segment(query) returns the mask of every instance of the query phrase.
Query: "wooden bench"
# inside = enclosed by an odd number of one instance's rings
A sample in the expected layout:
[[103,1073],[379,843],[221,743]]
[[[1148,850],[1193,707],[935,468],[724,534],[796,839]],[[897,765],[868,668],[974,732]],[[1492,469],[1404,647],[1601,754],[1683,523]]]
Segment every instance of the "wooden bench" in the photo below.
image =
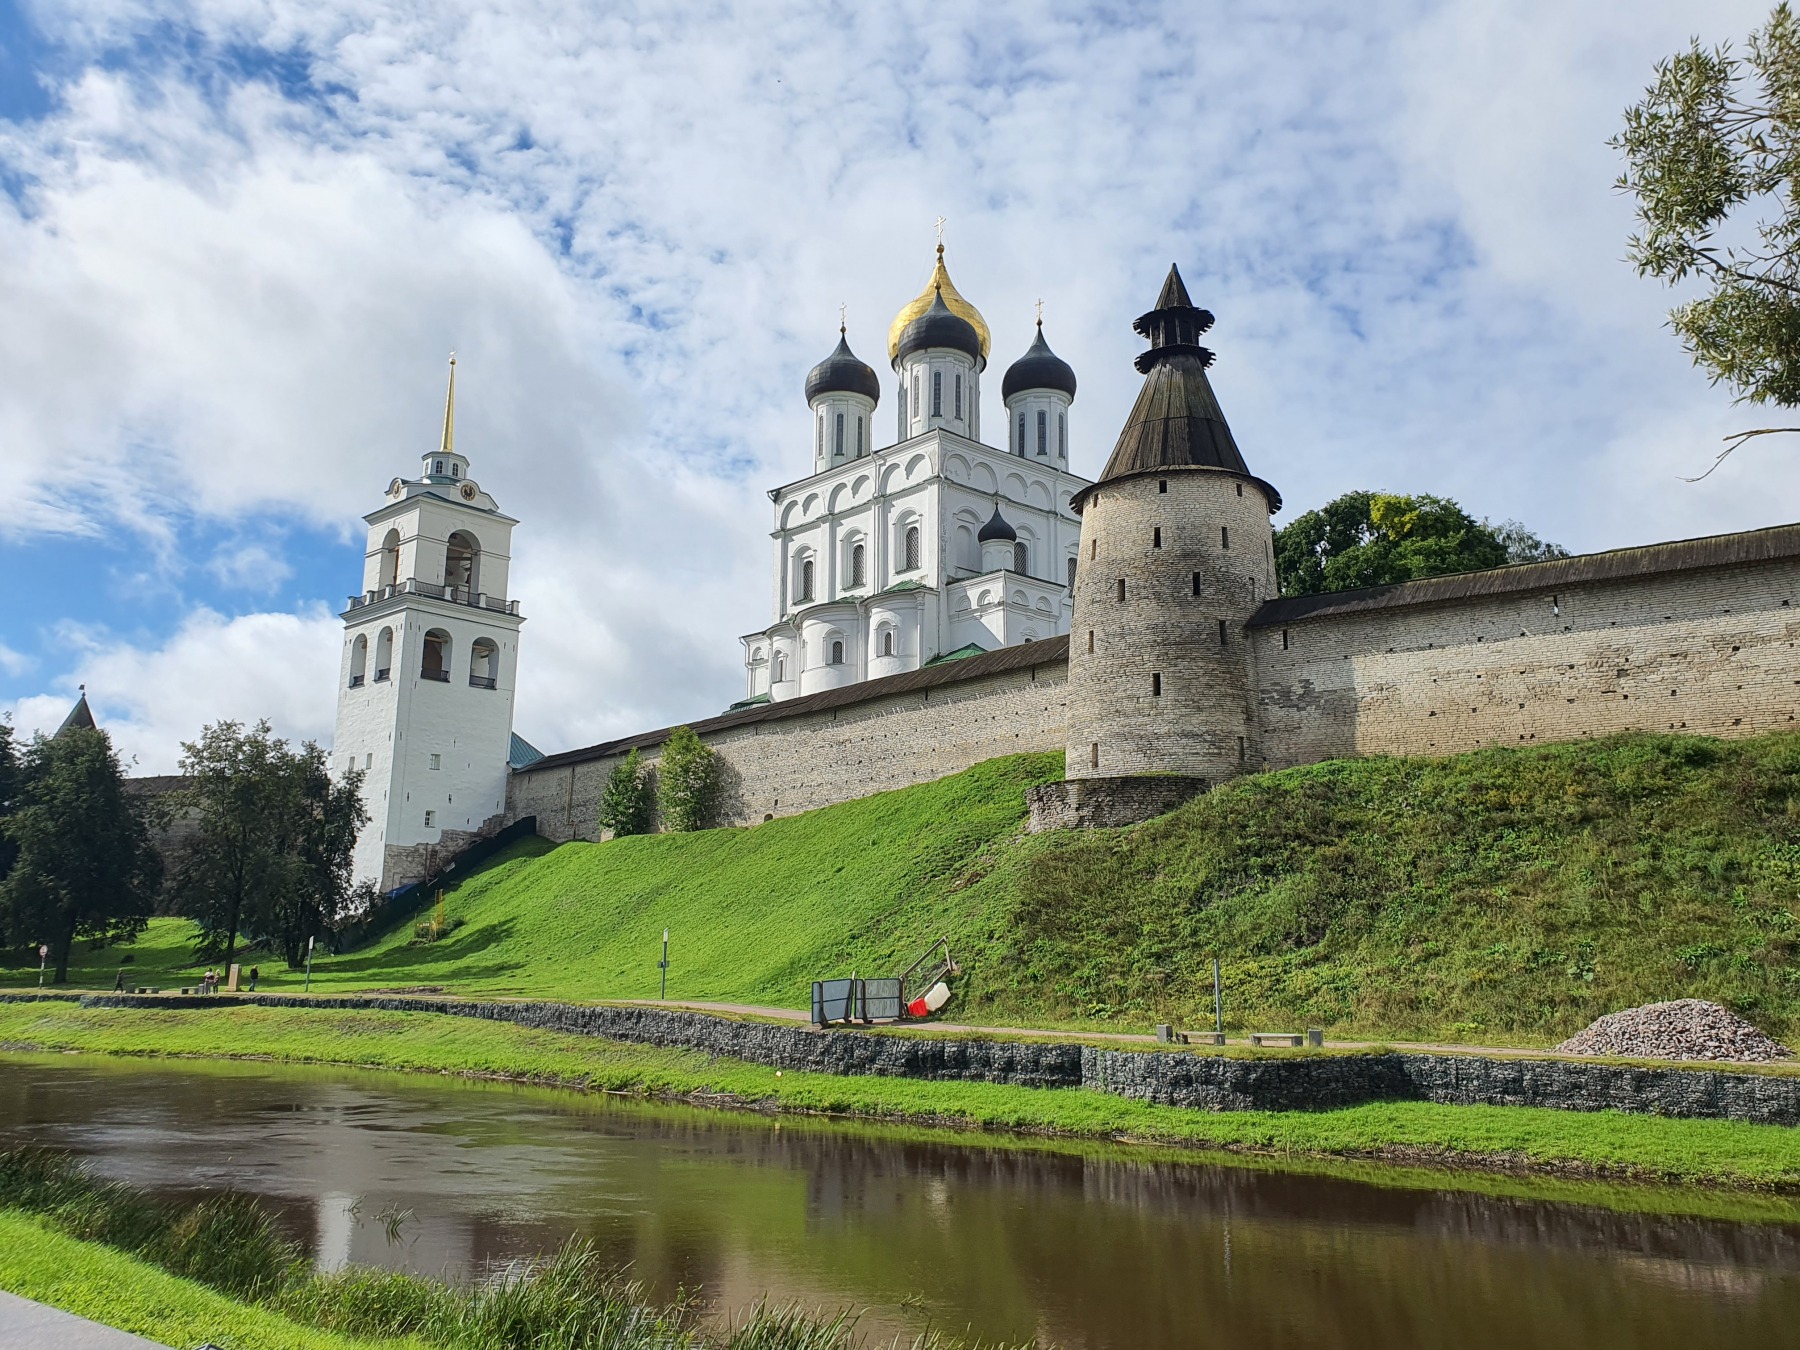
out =
[[1305,1035],[1297,1033],[1253,1033],[1248,1037],[1252,1046],[1259,1047],[1280,1046],[1298,1048],[1305,1043]]

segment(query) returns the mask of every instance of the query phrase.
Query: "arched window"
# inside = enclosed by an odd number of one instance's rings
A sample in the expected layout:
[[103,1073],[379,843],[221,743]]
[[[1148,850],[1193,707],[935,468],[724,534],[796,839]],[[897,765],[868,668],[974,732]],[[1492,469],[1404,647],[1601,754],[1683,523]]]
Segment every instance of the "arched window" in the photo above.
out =
[[803,602],[814,599],[815,575],[815,560],[809,556],[801,559],[797,574],[795,600]]
[[834,444],[834,456],[842,457],[845,450],[845,414],[840,412],[835,415]]
[[390,679],[393,657],[393,630],[385,627],[378,636],[376,648],[374,682],[382,682]]
[[773,682],[778,683],[785,680],[785,654],[777,650],[773,659]]
[[860,458],[865,454],[864,425],[864,417],[859,415],[856,421],[855,457]]
[[450,677],[449,668],[451,653],[451,638],[444,630],[434,629],[425,633],[420,673],[422,678],[440,682],[449,682]]
[[397,583],[400,557],[400,536],[397,529],[390,529],[385,537],[382,545],[378,584],[383,591]]
[[942,401],[943,384],[941,371],[932,371],[932,417],[942,417]]
[[849,567],[849,587],[854,588],[864,586],[866,577],[866,551],[864,545],[859,542],[852,545],[850,552]]
[[1024,412],[1019,413],[1017,425],[1017,436],[1015,453],[1023,457],[1026,453],[1025,439],[1026,435],[1026,421]]
[[1037,413],[1037,456],[1042,457],[1047,456],[1048,442],[1048,419],[1046,410],[1040,409]]
[[975,530],[968,524],[958,524],[955,533],[955,555],[957,567],[972,572],[980,572],[980,549],[976,539]]
[[455,463],[451,461],[450,470],[450,474],[453,479],[460,478],[460,471],[459,466]]
[[1029,575],[1029,552],[1028,545],[1022,540],[1014,543],[1013,571],[1022,575]]
[[446,548],[445,585],[463,594],[459,598],[472,599],[479,586],[479,547],[474,537],[465,531],[457,530],[450,535]]
[[922,406],[920,374],[916,369],[913,374],[912,387],[912,403],[916,416],[918,408]]
[[832,665],[842,665],[844,661],[844,644],[842,640],[833,640],[830,645],[828,663]]
[[366,635],[358,635],[352,643],[348,687],[353,688],[361,687],[365,682],[368,645]]
[[492,690],[497,688],[498,656],[497,646],[489,639],[483,638],[474,641],[471,647],[470,673],[469,682],[472,687]]
[[894,631],[886,628],[881,635],[881,655],[890,657],[895,654]]
[[1067,580],[1067,586],[1072,591],[1076,584],[1077,557],[1071,556],[1066,560]]
[[816,445],[815,449],[816,455],[822,458],[824,448],[823,444],[825,424],[825,414],[822,410],[818,415],[816,433]]
[[898,435],[901,440],[905,439],[907,434],[908,412],[908,403],[906,385],[902,380],[897,401],[898,423]]
[[918,569],[921,565],[920,538],[920,531],[917,525],[907,527],[903,539],[903,570],[909,571]]
[[445,471],[443,460],[434,461],[434,474],[441,477]]
[[954,417],[960,421],[963,417],[963,375],[959,372],[954,375]]
[[1066,413],[1059,411],[1058,424],[1058,444],[1059,458],[1066,460],[1067,453],[1066,438]]

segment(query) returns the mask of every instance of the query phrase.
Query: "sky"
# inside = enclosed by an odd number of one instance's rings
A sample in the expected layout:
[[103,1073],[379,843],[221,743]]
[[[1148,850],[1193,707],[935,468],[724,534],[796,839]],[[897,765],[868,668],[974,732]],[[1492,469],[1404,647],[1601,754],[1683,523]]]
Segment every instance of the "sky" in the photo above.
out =
[[1096,475],[1136,393],[1134,317],[1150,306],[1171,261],[1216,320],[1214,386],[1251,468],[1284,493],[1284,520],[1353,488],[1440,493],[1581,552],[1793,520],[1800,447],[1766,437],[1696,485],[1726,432],[1770,423],[1696,371],[1664,325],[1674,294],[1622,261],[1633,218],[1608,141],[1661,58],[1693,37],[1742,40],[1767,4],[1618,2],[1116,3],[927,7],[878,3],[476,3],[471,0],[0,0],[0,708],[22,733],[56,726],[81,686],[137,773],[169,772],[205,723],[266,717],[282,735],[330,743],[345,597],[360,586],[364,513],[437,442],[448,352],[458,352],[457,445],[516,528],[511,589],[525,615],[515,726],[546,752],[713,714],[744,694],[739,636],[771,621],[769,489],[810,471],[804,374],[834,346],[841,303],[853,348],[885,376],[877,428],[892,428],[885,330],[929,274],[940,215],[952,277],[994,331],[985,424],[1001,427],[998,373],[1030,344],[1034,307],[1081,384],[1069,423],[1073,468]]

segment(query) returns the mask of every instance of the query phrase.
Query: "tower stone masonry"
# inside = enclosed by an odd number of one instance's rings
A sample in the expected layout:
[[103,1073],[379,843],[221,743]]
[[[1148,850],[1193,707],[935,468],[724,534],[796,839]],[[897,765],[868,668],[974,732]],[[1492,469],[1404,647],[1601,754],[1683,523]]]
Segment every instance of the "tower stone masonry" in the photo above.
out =
[[1145,382],[1101,478],[1073,499],[1083,519],[1070,647],[1067,775],[1072,781],[1168,773],[1212,783],[1259,766],[1257,735],[1254,650],[1246,623],[1276,589],[1269,517],[1280,505],[1279,493],[1249,472],[1205,376],[1213,354],[1197,343],[1213,316],[1192,305],[1178,271],[1172,267],[1155,307],[1133,324],[1152,344],[1137,360]]

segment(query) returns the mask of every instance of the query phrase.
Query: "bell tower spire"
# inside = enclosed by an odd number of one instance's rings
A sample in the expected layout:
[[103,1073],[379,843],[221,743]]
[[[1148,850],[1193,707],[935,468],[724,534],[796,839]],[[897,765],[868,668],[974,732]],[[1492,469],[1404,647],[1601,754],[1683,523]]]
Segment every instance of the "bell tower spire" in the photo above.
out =
[[468,460],[455,451],[455,403],[456,355],[452,352],[449,358],[449,373],[440,444],[438,449],[424,453],[424,479],[429,482],[458,484],[468,477]]
[[454,454],[454,416],[456,357],[454,351],[449,355],[449,374],[441,444],[441,451],[446,454]]

